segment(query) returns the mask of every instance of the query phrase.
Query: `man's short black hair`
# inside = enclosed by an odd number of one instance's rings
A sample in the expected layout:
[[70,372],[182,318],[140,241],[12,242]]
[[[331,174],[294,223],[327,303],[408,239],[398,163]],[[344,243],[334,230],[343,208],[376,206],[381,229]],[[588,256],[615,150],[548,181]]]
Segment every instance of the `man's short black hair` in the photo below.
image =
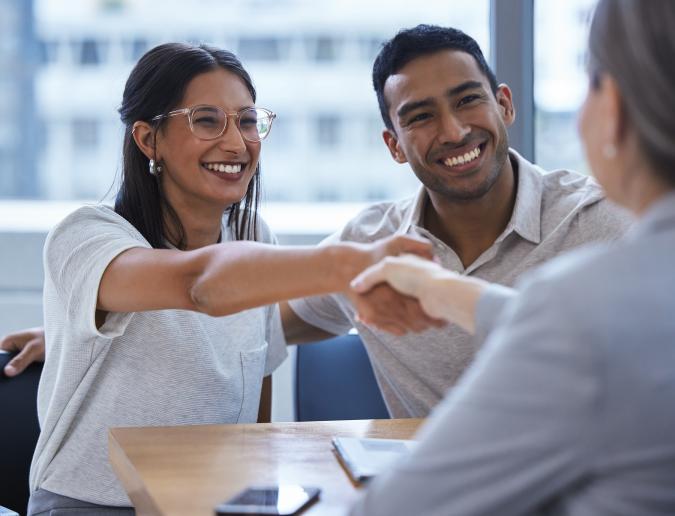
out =
[[388,112],[389,108],[384,97],[384,86],[388,77],[396,73],[408,63],[418,57],[428,55],[443,50],[455,50],[465,52],[472,56],[488,80],[493,93],[497,92],[497,81],[495,75],[488,65],[478,44],[472,37],[457,29],[425,24],[421,24],[416,27],[399,31],[395,37],[385,43],[376,58],[373,67],[373,84],[377,97],[382,118],[387,128],[393,131],[393,125]]

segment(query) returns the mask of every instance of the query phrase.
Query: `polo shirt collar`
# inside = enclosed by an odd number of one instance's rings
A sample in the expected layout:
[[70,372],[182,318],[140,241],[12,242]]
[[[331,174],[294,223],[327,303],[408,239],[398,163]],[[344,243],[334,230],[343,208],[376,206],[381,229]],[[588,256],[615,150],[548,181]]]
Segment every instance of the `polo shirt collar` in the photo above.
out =
[[[512,232],[516,232],[523,238],[536,244],[541,242],[541,226],[540,222],[543,185],[542,171],[526,160],[511,148],[508,155],[517,168],[517,193],[512,216],[505,230],[495,242],[500,242]],[[422,223],[425,205],[428,200],[426,189],[422,186],[412,200],[411,208],[407,212],[399,229],[399,233],[407,233],[414,228],[423,228]]]

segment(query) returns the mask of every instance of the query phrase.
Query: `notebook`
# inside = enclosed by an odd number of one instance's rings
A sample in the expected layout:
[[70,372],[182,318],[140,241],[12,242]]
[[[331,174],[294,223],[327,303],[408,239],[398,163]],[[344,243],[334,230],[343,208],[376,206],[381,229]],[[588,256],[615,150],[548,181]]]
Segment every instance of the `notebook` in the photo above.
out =
[[351,477],[356,482],[363,482],[386,470],[396,461],[410,452],[417,442],[409,440],[339,437],[333,437],[332,443],[338,457]]

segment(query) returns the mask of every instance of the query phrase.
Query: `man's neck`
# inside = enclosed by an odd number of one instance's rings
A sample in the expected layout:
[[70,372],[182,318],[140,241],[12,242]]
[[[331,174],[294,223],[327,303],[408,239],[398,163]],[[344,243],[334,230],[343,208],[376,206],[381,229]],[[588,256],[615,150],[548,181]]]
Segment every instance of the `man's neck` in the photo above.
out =
[[424,208],[424,217],[423,224],[426,229],[449,246],[456,252],[464,267],[468,267],[484,252],[493,245],[495,241],[508,225],[513,213],[517,189],[516,172],[509,158],[496,183],[487,194],[478,199],[466,201],[449,200],[432,191],[427,191],[429,198]]

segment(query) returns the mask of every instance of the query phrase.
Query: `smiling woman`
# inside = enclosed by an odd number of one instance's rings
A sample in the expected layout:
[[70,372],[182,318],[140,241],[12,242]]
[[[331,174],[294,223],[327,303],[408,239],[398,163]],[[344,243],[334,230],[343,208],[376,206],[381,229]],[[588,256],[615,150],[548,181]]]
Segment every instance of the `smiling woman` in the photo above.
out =
[[[175,242],[179,248],[200,247],[199,243],[184,242],[182,225],[192,223],[191,219],[200,217],[199,211],[214,209],[222,213],[223,207],[230,206],[245,198],[245,214],[254,213],[258,188],[260,146],[261,136],[256,129],[257,123],[243,131],[240,123],[226,124],[225,112],[255,111],[252,89],[232,71],[221,68],[203,73],[191,80],[182,100],[182,105],[197,106],[197,111],[190,107],[154,116],[149,123],[140,119],[133,124],[133,139],[140,152],[153,161],[156,167],[152,179],[162,186],[160,190],[180,220],[174,220],[173,234],[177,237]],[[230,214],[234,223],[236,216],[234,211]],[[251,230],[255,227],[247,221]],[[218,121],[218,112],[223,114]],[[216,231],[221,231],[217,222]],[[227,166],[229,173],[224,173]]]
[[270,131],[274,113],[255,106],[256,93],[249,76],[233,53],[206,46],[167,44],[154,48],[142,57],[127,81],[120,112],[125,128],[123,180],[113,209],[100,205],[81,207],[58,224],[48,236],[44,252],[45,278],[44,295],[46,355],[38,402],[41,432],[32,464],[30,514],[84,509],[97,515],[102,506],[128,507],[129,502],[107,461],[107,432],[110,427],[252,422],[257,420],[263,377],[270,375],[286,356],[276,301],[343,290],[356,274],[385,255],[409,252],[429,255],[429,243],[405,236],[361,245],[343,243],[319,247],[279,247],[267,226],[256,214],[259,187],[261,142]]

